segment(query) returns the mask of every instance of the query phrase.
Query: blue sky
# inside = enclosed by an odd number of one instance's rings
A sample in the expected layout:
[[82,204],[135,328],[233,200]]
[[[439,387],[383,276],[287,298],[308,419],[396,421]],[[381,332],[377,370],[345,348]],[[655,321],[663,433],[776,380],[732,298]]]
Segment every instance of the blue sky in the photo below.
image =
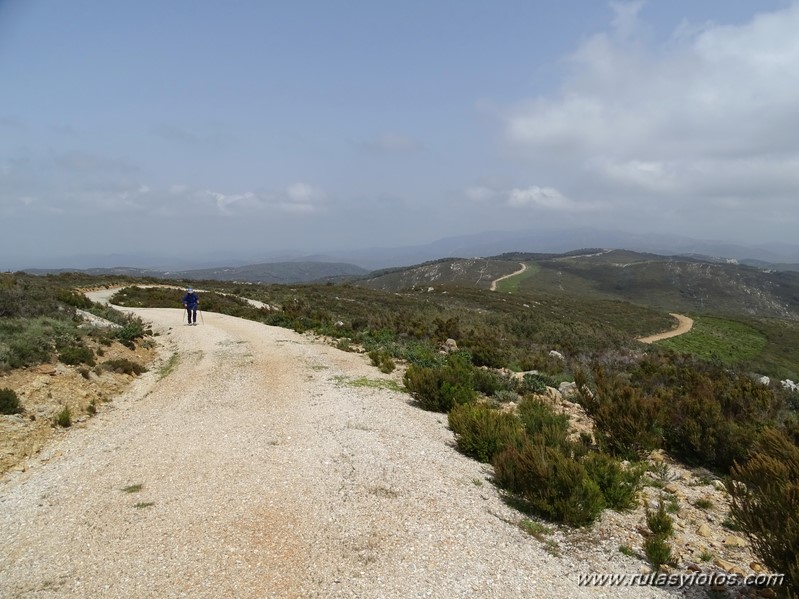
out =
[[799,2],[761,0],[612,2],[576,1],[303,1],[289,2],[0,0],[0,268],[18,268],[90,253],[135,253],[179,257],[397,246],[493,229],[588,226],[746,242],[795,242],[799,215]]

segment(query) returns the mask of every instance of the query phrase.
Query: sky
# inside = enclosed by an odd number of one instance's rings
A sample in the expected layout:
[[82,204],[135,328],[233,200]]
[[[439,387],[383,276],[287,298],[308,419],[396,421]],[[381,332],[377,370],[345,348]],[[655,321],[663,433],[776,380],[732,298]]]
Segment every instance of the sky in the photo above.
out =
[[593,0],[404,0],[400,3],[357,0],[234,1],[202,0],[0,0],[0,269],[59,264],[75,256],[111,253],[200,260],[286,251],[308,253],[429,243],[441,238],[493,230],[588,227],[751,243],[795,243],[799,216],[799,0],[657,0],[607,3]]

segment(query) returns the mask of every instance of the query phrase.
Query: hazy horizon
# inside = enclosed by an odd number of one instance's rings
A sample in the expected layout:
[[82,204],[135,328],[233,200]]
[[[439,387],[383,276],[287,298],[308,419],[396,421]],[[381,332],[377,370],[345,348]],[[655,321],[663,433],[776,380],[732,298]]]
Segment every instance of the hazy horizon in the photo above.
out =
[[0,0],[0,76],[5,85],[0,106],[0,268],[21,268],[75,256],[107,254],[164,256],[187,260],[195,256],[333,252],[418,245],[485,231],[580,227],[718,240],[744,245],[794,243],[797,226],[799,90],[799,0],[711,0],[707,2],[479,2],[475,0],[406,3],[242,2],[230,6],[208,1],[109,3],[96,0]]

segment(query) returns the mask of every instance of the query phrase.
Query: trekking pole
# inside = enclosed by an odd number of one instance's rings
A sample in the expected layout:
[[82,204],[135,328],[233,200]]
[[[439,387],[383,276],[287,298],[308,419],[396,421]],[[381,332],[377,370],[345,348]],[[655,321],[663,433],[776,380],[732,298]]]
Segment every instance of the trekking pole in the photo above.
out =
[[186,312],[187,312],[185,308],[181,310],[182,312],[182,325],[186,317]]
[[202,311],[198,307],[199,314],[200,312],[201,320],[201,321],[204,326],[204,319]]

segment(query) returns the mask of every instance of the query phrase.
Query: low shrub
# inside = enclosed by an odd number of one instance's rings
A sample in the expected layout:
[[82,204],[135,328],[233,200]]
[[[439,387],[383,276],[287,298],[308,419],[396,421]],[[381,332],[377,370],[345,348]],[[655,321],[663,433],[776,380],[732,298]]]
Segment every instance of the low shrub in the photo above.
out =
[[22,412],[22,408],[17,393],[12,389],[8,388],[0,389],[0,414],[8,415],[15,414]]
[[673,533],[673,519],[666,511],[665,504],[660,500],[657,510],[652,511],[647,508],[646,513],[646,519],[647,525],[651,534],[645,539],[644,546],[644,551],[651,564],[657,569],[666,564],[672,562],[672,549],[667,540]]
[[135,349],[135,341],[150,333],[146,328],[142,320],[137,317],[129,317],[126,323],[120,328],[115,331],[114,336],[121,343],[131,349]]
[[643,469],[634,467],[625,468],[618,460],[607,454],[597,452],[587,455],[583,462],[588,474],[598,485],[608,507],[617,511],[632,510],[637,504],[637,498],[642,485]]
[[499,486],[520,496],[536,514],[551,520],[565,523],[572,526],[583,526],[591,523],[600,515],[605,506],[603,496],[596,482],[590,479],[583,465],[564,453],[561,448],[526,441],[519,447],[511,445],[496,455],[493,461],[496,482]]
[[391,356],[386,350],[381,348],[382,349],[374,349],[369,352],[369,355],[372,365],[376,366],[380,371],[387,374],[392,372],[395,370],[396,366]]
[[528,395],[522,399],[517,408],[517,413],[529,438],[540,440],[544,445],[566,447],[568,443],[567,439],[569,424],[569,417],[565,414],[559,414],[550,406],[533,395]]
[[59,360],[64,364],[73,365],[85,364],[89,366],[95,366],[95,359],[93,351],[89,348],[83,345],[65,347],[59,350],[58,353]]
[[457,446],[461,452],[482,462],[490,462],[495,455],[509,445],[519,445],[523,437],[523,428],[519,420],[515,415],[497,410],[483,403],[456,405],[449,413],[448,418],[449,426],[455,434]]
[[56,415],[54,419],[55,424],[64,428],[70,427],[72,423],[71,417],[71,413],[68,406],[64,406],[62,410],[58,413]]
[[553,379],[549,376],[538,373],[527,373],[523,375],[521,382],[519,380],[517,391],[523,394],[531,393],[540,394],[546,393],[547,387],[555,387],[556,385]]
[[446,363],[440,367],[426,367],[411,365],[407,370],[404,376],[404,383],[418,403],[423,409],[431,411],[446,412],[452,409],[455,405],[468,403],[474,399],[475,395],[473,387],[473,368],[465,354],[455,353],[447,357]]
[[742,464],[735,464],[731,472],[731,478],[727,485],[731,500],[730,517],[735,527],[739,527],[748,537],[755,553],[770,570],[786,574],[786,583],[795,597],[799,595],[799,447],[777,429],[765,429],[748,460]]
[[133,375],[139,375],[148,370],[143,365],[125,358],[117,358],[119,359],[114,359],[104,362],[100,365],[104,370]]

